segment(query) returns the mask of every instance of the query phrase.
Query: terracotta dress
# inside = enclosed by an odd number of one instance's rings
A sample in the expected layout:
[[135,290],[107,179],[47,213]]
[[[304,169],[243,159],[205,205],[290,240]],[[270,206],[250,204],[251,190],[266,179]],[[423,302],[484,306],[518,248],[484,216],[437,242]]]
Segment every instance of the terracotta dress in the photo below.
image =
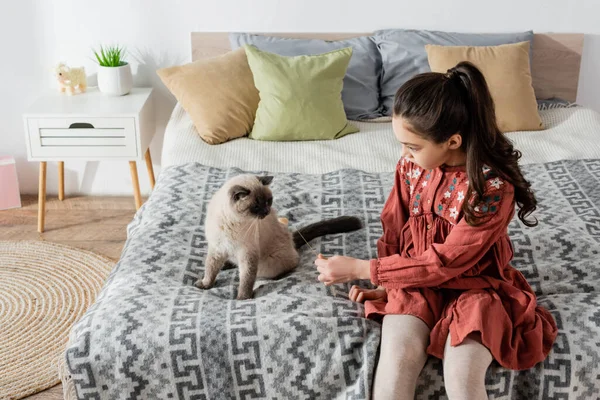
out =
[[486,178],[485,196],[475,209],[483,215],[479,226],[469,226],[464,219],[461,210],[467,192],[468,182],[464,167],[448,167],[425,170],[403,158],[397,167],[394,186],[381,215],[384,233],[377,243],[378,258],[371,261],[371,279],[373,283],[385,287],[388,293],[388,301],[369,301],[365,303],[367,317],[378,319],[387,314],[409,314],[422,319],[431,329],[428,353],[443,359],[444,346],[449,334],[452,346],[459,345],[471,332],[479,332],[483,343],[490,351],[497,362],[504,367],[517,370],[530,368],[547,357],[557,334],[557,327],[550,313],[537,305],[536,296],[522,274],[510,265],[514,250],[506,230],[515,212],[514,187],[488,170],[483,170]]

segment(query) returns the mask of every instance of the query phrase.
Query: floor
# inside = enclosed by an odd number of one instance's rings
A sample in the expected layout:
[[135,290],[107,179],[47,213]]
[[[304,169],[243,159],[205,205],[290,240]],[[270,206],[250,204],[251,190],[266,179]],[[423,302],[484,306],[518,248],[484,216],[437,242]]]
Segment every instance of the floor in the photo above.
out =
[[[22,208],[0,211],[0,240],[41,240],[59,243],[95,252],[118,261],[126,238],[126,227],[133,217],[136,211],[133,197],[66,197],[63,201],[59,201],[57,197],[47,196],[46,210],[45,233],[37,233],[37,196],[22,196]],[[58,385],[47,390],[26,398],[30,400],[63,400],[62,386]]]

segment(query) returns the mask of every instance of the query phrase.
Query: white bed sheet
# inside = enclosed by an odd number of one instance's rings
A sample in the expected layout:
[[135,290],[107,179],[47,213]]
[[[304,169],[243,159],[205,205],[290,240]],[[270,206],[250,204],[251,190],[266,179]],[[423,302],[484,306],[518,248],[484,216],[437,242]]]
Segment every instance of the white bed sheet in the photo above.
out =
[[[166,127],[162,156],[162,167],[193,162],[220,168],[235,167],[249,171],[292,172],[320,174],[343,168],[353,168],[371,172],[392,171],[399,158],[401,147],[393,134],[391,122],[355,122],[361,131],[336,140],[293,142],[267,142],[241,138],[218,145],[209,145],[199,137],[188,114],[177,104]],[[546,130],[512,132],[507,135],[522,153],[521,164],[549,162],[564,159],[600,158],[600,114],[588,108],[578,106],[539,111]]]

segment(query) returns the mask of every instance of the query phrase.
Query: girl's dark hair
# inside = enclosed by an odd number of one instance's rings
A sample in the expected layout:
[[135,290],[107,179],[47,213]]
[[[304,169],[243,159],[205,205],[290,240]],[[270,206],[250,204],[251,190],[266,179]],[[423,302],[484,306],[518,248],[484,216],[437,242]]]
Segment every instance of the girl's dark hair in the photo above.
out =
[[515,201],[519,208],[518,216],[526,226],[534,226],[538,224],[535,218],[531,221],[526,218],[536,209],[537,201],[518,165],[521,154],[500,130],[497,125],[494,104],[483,74],[470,62],[461,62],[446,73],[425,73],[417,75],[405,83],[396,94],[394,105],[394,115],[402,117],[423,138],[439,143],[445,142],[454,134],[459,133],[463,139],[461,147],[466,153],[466,167],[469,183],[466,199],[470,199],[475,192],[474,202],[465,201],[462,207],[467,223],[475,225],[480,216],[473,208],[483,199],[485,188],[484,165],[513,185]]

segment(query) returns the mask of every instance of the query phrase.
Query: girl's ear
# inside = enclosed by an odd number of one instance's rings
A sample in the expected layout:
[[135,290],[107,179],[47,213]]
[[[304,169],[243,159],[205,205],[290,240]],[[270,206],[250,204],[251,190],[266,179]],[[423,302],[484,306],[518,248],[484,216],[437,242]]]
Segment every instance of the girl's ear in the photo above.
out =
[[462,144],[462,137],[459,133],[455,133],[457,134],[453,134],[447,141],[448,145],[448,149],[454,150],[460,148]]

